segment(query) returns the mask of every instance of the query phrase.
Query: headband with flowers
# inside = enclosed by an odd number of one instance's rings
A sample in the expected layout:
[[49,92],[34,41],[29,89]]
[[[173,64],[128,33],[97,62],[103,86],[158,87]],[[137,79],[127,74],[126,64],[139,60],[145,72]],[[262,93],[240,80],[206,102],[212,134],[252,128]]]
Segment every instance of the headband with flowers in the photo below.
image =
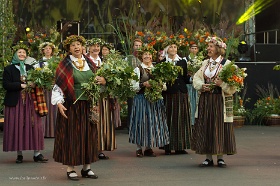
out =
[[97,45],[95,44],[102,46],[105,42],[100,38],[93,38],[89,40],[87,40],[86,45],[88,46]]
[[25,50],[27,55],[28,55],[29,51],[29,49],[27,45],[22,42],[19,42],[18,44],[12,47],[13,51],[14,54],[16,52],[20,49],[24,49]]
[[68,37],[63,41],[63,46],[66,50],[70,50],[69,49],[68,47],[70,46],[70,44],[76,41],[78,41],[83,45],[85,45],[86,41],[86,39],[82,36],[74,35],[72,35]]
[[112,43],[109,43],[105,42],[102,46],[102,47],[106,47],[110,50],[114,49],[114,47]]
[[42,52],[43,52],[43,51],[46,46],[50,46],[52,49],[52,53],[53,55],[57,55],[58,53],[58,49],[53,43],[49,42],[44,42],[40,44],[39,47],[39,51]]
[[163,42],[162,47],[165,48],[168,46],[172,45],[173,44],[174,44],[178,47],[180,47],[182,43],[181,42],[180,35],[173,35],[173,34],[168,37],[170,38],[168,38]]
[[154,56],[156,56],[157,52],[153,47],[154,46],[151,46],[147,44],[143,44],[143,45],[140,49],[139,47],[138,53],[139,55],[143,55],[143,53],[148,52]]
[[212,37],[210,36],[209,35],[205,41],[208,43],[210,42],[217,46],[221,48],[224,48],[226,51],[226,47],[227,47],[225,43],[218,37],[214,36]]

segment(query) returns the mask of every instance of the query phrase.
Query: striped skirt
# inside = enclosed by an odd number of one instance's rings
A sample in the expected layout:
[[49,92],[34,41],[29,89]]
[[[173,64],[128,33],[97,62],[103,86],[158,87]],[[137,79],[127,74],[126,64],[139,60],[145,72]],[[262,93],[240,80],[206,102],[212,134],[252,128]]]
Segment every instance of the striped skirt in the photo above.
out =
[[146,147],[160,147],[169,144],[169,134],[166,119],[165,107],[162,100],[152,103],[146,100],[143,94],[139,94],[134,97],[132,107],[130,120],[129,135],[129,142],[135,144],[140,145]]
[[77,101],[75,105],[71,102],[65,102],[64,105],[67,109],[66,114],[68,119],[64,118],[58,111],[57,118],[55,136],[54,149],[53,156],[54,160],[63,164],[73,166],[88,164],[95,162],[97,159],[98,154],[97,145],[97,126],[91,122],[89,118],[90,114],[90,106],[89,102],[85,101]]
[[181,150],[188,149],[190,148],[191,136],[191,130],[189,104],[188,94],[179,92],[178,93],[172,94],[163,94],[164,99],[166,108],[167,122],[170,135],[170,144],[164,147],[165,150]]
[[22,95],[19,98],[18,103],[15,107],[11,107],[5,106],[4,118],[5,118],[3,138],[3,151],[12,151],[35,150],[44,150],[44,140],[42,124],[42,120],[40,116],[35,112],[33,101],[30,95],[27,93],[23,103]]
[[42,119],[44,130],[44,136],[47,137],[54,137],[55,133],[55,128],[57,113],[57,109],[58,109],[56,105],[52,105],[51,102],[51,96],[52,92],[50,91],[46,91],[44,92],[47,106],[48,110],[48,115],[46,117],[42,117]]
[[194,126],[194,132],[192,144],[192,149],[198,154],[210,154],[215,155],[232,154],[236,154],[236,147],[234,131],[233,123],[224,123],[224,107],[222,94],[213,94],[208,92],[206,93],[201,93],[199,101],[198,110],[198,117]]
[[100,116],[100,121],[98,124],[98,150],[101,151],[105,150],[110,151],[111,151],[117,148],[116,142],[115,131],[115,127],[117,127],[121,125],[120,114],[120,107],[118,103],[116,98],[111,98],[107,97],[102,99],[101,100],[99,104]]

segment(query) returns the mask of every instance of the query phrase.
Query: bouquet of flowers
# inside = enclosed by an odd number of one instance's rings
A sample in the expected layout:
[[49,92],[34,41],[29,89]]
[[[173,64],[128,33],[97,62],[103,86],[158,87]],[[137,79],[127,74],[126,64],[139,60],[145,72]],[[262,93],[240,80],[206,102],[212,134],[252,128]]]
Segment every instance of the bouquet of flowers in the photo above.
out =
[[85,93],[86,95],[91,102],[91,106],[97,105],[98,101],[100,97],[100,93],[101,87],[98,83],[97,85],[95,80],[96,76],[96,75],[92,76],[89,80],[88,83],[83,83],[81,84],[83,92],[76,100],[73,104],[77,103],[75,102],[78,101]]
[[187,65],[188,71],[191,75],[195,74],[200,68],[202,65],[204,57],[202,52],[203,51],[199,52],[197,56],[194,56],[192,53],[190,54],[191,60],[187,61]]
[[158,64],[152,69],[151,73],[153,77],[154,78],[149,80],[149,84],[151,85],[151,88],[146,88],[144,94],[147,100],[151,102],[154,102],[160,99],[163,99],[162,95],[162,91],[164,82],[170,82],[171,84],[175,81],[179,74],[179,73],[183,73],[183,69],[181,67],[173,65],[173,64],[168,62],[165,62]]
[[[28,70],[27,81],[32,82],[38,87],[44,89],[51,90],[53,86],[54,82],[54,75],[52,71],[46,66],[42,67],[44,68],[36,68],[29,71]],[[28,92],[32,90],[27,90]]]
[[220,73],[219,74],[220,79],[231,86],[235,86],[238,92],[244,87],[244,80],[247,75],[247,73],[245,73],[246,69],[247,68],[240,68],[232,62],[231,63],[223,67]]
[[132,97],[135,95],[135,91],[133,89],[131,85],[131,81],[133,80],[137,80],[137,76],[134,72],[132,67],[128,64],[117,51],[111,50],[111,53],[106,56],[106,59],[99,70],[97,71],[96,75],[104,77],[106,80],[106,88],[103,94],[115,97],[121,101],[125,101],[128,97]]

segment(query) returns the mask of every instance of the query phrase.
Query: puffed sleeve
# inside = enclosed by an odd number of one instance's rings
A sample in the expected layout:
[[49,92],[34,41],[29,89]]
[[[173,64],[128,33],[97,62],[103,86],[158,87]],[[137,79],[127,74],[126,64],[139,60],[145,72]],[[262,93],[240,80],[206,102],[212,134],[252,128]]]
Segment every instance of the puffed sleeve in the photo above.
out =
[[133,90],[135,90],[137,92],[141,89],[140,86],[139,79],[140,81],[140,70],[137,66],[134,70],[134,71],[137,75],[138,79],[138,81],[132,80],[132,82],[131,82]]
[[57,105],[58,103],[62,103],[63,105],[64,101],[64,96],[63,92],[59,86],[55,84],[52,90],[51,102],[53,105]]

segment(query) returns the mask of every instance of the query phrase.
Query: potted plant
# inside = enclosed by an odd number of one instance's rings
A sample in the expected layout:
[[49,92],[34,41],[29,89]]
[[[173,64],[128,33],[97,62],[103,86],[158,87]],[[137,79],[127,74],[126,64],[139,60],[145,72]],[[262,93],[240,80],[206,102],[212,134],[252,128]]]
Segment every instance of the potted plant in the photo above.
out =
[[253,108],[252,114],[254,117],[254,121],[258,124],[264,124],[269,126],[274,125],[280,125],[280,98],[279,93],[277,88],[271,84],[268,84],[268,89],[258,86],[257,87],[257,93],[260,97],[254,105],[254,110]]
[[248,111],[246,110],[244,105],[245,103],[250,101],[250,98],[245,98],[246,93],[247,89],[246,85],[241,95],[241,96],[236,93],[234,94],[233,109],[233,116],[234,114],[233,123],[235,128],[239,128],[243,126],[245,122],[246,118],[248,114]]

